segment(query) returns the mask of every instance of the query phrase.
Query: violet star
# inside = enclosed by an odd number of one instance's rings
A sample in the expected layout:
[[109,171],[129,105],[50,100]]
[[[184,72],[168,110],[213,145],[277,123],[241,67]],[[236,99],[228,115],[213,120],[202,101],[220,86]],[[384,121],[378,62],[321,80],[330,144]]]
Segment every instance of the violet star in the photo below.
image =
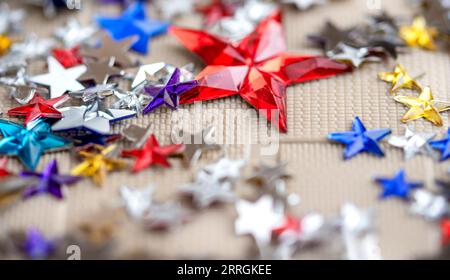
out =
[[34,259],[47,259],[55,250],[55,246],[54,241],[46,239],[40,231],[33,228],[28,230],[26,234],[26,238],[22,247],[23,251],[29,258]]
[[59,199],[63,199],[63,194],[61,189],[63,185],[70,185],[80,181],[82,177],[66,175],[60,175],[58,169],[57,162],[58,161],[54,160],[50,162],[42,173],[30,172],[29,171],[21,172],[20,176],[26,178],[36,178],[39,180],[37,182],[27,188],[24,193],[24,198],[29,198],[36,195],[47,193]]
[[176,68],[168,81],[166,85],[148,86],[145,87],[145,92],[152,96],[153,98],[149,104],[144,108],[143,113],[146,114],[153,112],[157,108],[164,104],[173,110],[178,108],[180,95],[192,89],[198,85],[198,83],[196,80],[184,82],[181,82],[181,72],[179,68]]

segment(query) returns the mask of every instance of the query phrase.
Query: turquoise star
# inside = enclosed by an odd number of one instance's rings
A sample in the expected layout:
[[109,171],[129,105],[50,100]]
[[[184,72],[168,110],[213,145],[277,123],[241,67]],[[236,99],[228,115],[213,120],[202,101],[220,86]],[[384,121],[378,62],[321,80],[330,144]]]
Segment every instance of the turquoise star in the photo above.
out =
[[147,54],[148,50],[148,43],[151,38],[166,33],[169,26],[168,23],[146,18],[145,6],[142,2],[137,2],[125,10],[121,16],[112,18],[108,17],[96,17],[97,23],[103,28],[109,31],[115,40],[119,40],[136,35],[138,36],[138,40],[133,44],[132,49],[143,54]]
[[43,153],[48,150],[62,147],[69,144],[71,142],[51,133],[50,125],[41,119],[30,123],[25,127],[19,124],[0,119],[0,132],[3,137],[0,141],[0,154],[17,156],[26,167],[27,168],[34,171]]

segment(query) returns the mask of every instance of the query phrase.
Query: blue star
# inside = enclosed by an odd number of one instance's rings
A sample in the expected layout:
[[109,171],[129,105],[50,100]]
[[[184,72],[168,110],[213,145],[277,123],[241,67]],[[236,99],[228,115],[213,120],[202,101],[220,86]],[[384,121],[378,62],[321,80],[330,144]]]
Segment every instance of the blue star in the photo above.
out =
[[35,170],[36,167],[43,153],[48,150],[62,147],[69,144],[71,142],[61,137],[52,134],[51,131],[50,125],[41,119],[30,123],[25,127],[15,123],[0,119],[0,132],[3,137],[0,141],[0,154],[11,155],[18,156],[22,163],[30,170]]
[[409,197],[410,191],[414,189],[421,188],[423,183],[411,182],[406,181],[406,175],[403,169],[396,174],[394,178],[390,179],[386,178],[377,178],[374,180],[384,188],[383,192],[380,196],[381,199],[385,199],[389,197],[399,197],[408,201]]
[[328,136],[329,139],[346,145],[344,156],[346,160],[350,159],[358,154],[362,152],[368,152],[378,156],[383,156],[385,155],[377,143],[391,133],[391,129],[379,129],[367,131],[359,117],[356,117],[353,123],[351,132],[342,132],[330,133]]
[[430,145],[435,149],[440,150],[440,151],[442,154],[441,161],[444,161],[450,158],[450,129],[448,129],[447,135],[444,139],[430,142]]
[[133,50],[146,55],[148,51],[148,43],[150,38],[166,33],[169,26],[168,23],[150,19],[147,18],[145,12],[145,5],[141,2],[136,2],[127,8],[120,17],[111,18],[109,17],[96,17],[96,20],[101,27],[108,30],[116,41],[132,36],[137,35],[138,39],[132,46]]

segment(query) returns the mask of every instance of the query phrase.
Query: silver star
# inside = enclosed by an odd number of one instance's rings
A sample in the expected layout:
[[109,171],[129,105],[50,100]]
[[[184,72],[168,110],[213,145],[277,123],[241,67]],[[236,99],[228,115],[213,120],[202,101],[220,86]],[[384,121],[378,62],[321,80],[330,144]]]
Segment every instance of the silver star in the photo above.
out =
[[293,4],[300,10],[305,10],[311,8],[312,6],[319,5],[323,5],[327,3],[329,1],[327,0],[282,0],[282,3],[287,4]]
[[412,195],[412,200],[410,208],[411,213],[417,215],[422,216],[427,219],[433,221],[438,221],[447,214],[449,214],[450,210],[447,200],[444,196],[436,195],[428,191],[424,190],[415,190]]
[[193,183],[182,187],[181,189],[181,193],[192,197],[195,204],[198,208],[205,208],[210,206],[215,203],[223,203],[234,202],[235,196],[232,190],[232,182],[220,182],[213,179],[211,180],[197,180]]
[[122,70],[113,66],[115,62],[114,63],[114,58],[112,58],[102,61],[90,62],[86,62],[85,64],[87,71],[83,75],[78,78],[78,80],[83,81],[93,81],[97,84],[103,84],[107,83],[109,78],[113,76],[118,76],[122,75]]
[[146,227],[152,230],[171,230],[186,223],[191,213],[185,209],[175,202],[167,202],[165,203],[156,203],[152,204],[147,214],[144,218],[144,223]]
[[[38,90],[38,88],[34,85],[29,83],[28,80],[29,79],[25,68],[21,68],[16,72],[15,76],[8,76],[0,77],[0,85],[7,87],[9,91],[10,96],[14,98],[17,102],[23,105],[28,103],[33,97]],[[43,88],[39,88],[39,90],[43,90]],[[48,92],[44,93],[47,94]]]
[[97,85],[93,87],[87,88],[79,91],[69,92],[69,96],[80,99],[84,102],[86,103],[90,103],[95,101],[99,99],[103,99],[113,94],[113,91],[116,89],[117,85],[112,83],[108,84],[105,84]]
[[50,87],[50,93],[52,98],[61,97],[66,91],[78,91],[84,89],[84,86],[77,81],[76,79],[82,75],[86,71],[86,67],[82,65],[66,69],[53,57],[47,57],[49,73],[31,77],[30,81],[34,83]]
[[[133,88],[144,85],[149,84],[166,84],[171,75],[176,68],[175,66],[162,62],[157,63],[149,64],[141,66],[136,74],[131,86]],[[188,64],[180,68],[181,74],[180,78],[180,82],[190,81],[194,79],[193,68],[193,64]]]
[[220,160],[213,164],[208,165],[203,168],[198,172],[198,176],[208,176],[222,182],[225,181],[233,182],[240,178],[241,174],[241,168],[246,164],[245,160],[231,160],[227,158],[221,158]]
[[411,128],[407,126],[404,136],[393,136],[389,139],[388,143],[393,146],[399,148],[403,148],[405,155],[405,159],[408,160],[412,159],[415,155],[419,154],[428,155],[434,158],[438,158],[437,154],[428,143],[437,135],[433,133],[418,133],[414,132]]
[[284,170],[287,165],[287,162],[278,163],[273,166],[261,162],[254,173],[246,180],[259,186],[264,186],[272,184],[276,180],[281,179],[285,179],[291,176]]
[[[86,26],[82,26],[76,18],[70,18],[64,26],[60,27],[55,30],[54,35],[57,39],[61,40],[66,48],[72,48],[76,46],[86,44],[93,36],[98,30],[98,29],[90,25]],[[90,45],[92,44],[87,44]]]
[[25,14],[24,10],[20,9],[16,10],[12,10],[10,9],[8,4],[7,3],[3,3],[1,4],[0,5],[0,34],[8,34],[15,33],[21,30],[21,24],[24,18],[25,18]]
[[[203,151],[210,150],[218,150],[222,147],[214,143],[213,136],[215,132],[215,126],[210,126],[198,133],[194,134],[186,134],[181,130],[177,132],[172,132],[172,139],[177,143],[182,143],[186,146],[181,153],[182,157],[183,155],[184,163],[187,165],[196,163],[202,155]],[[177,136],[182,135],[182,138]]]
[[120,190],[121,197],[127,212],[131,217],[135,219],[139,219],[143,218],[145,213],[149,210],[152,204],[153,200],[154,188],[152,187],[148,187],[144,189],[139,189],[126,186],[123,186]]
[[142,147],[153,132],[153,126],[154,125],[150,124],[145,128],[133,124],[128,126],[122,130],[122,135],[128,140],[135,143],[135,147],[139,148]]
[[134,88],[129,91],[118,89],[114,90],[114,96],[118,99],[112,106],[113,108],[122,109],[128,109],[133,110],[140,114],[141,114],[146,106],[150,101],[151,97],[143,92],[144,85],[142,84]]
[[11,50],[8,55],[13,59],[31,60],[34,59],[43,58],[48,56],[52,47],[54,47],[55,43],[54,39],[46,38],[41,38],[34,34],[30,34],[21,42],[16,43],[11,46]]
[[250,234],[255,240],[259,247],[269,244],[272,236],[272,230],[279,225],[283,220],[283,215],[275,211],[273,198],[269,196],[262,196],[257,202],[253,203],[243,200],[237,201],[235,206],[239,216],[235,223],[235,230],[238,235]]
[[159,11],[162,15],[163,18],[167,19],[171,19],[177,16],[192,13],[194,9],[194,1],[192,0],[173,0],[169,2],[164,0],[158,0],[154,1],[155,5]]
[[109,109],[105,111],[97,110],[99,108],[92,108],[85,106],[78,107],[68,107],[59,109],[63,116],[63,118],[54,124],[51,128],[55,131],[61,131],[74,130],[83,128],[99,134],[106,135],[111,134],[111,122],[113,122],[132,117],[135,115],[135,111],[123,110]]
[[368,48],[357,48],[341,43],[339,43],[338,47],[334,50],[327,53],[329,57],[335,60],[340,61],[350,62],[354,67],[360,67],[363,63],[368,62],[380,62],[381,60],[379,57],[373,56]]
[[341,209],[341,232],[343,241],[346,251],[346,259],[351,260],[379,260],[381,257],[377,237],[375,233],[374,221],[375,219],[374,211],[370,210],[362,210],[351,204],[345,204]]

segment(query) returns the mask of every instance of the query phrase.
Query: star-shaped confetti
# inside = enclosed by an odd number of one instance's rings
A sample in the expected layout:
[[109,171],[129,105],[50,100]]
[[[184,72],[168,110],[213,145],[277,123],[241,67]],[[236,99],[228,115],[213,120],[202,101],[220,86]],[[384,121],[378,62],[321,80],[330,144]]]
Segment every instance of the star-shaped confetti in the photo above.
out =
[[0,131],[3,137],[0,141],[0,154],[11,155],[17,156],[26,167],[31,170],[35,170],[36,167],[43,153],[48,150],[59,148],[61,148],[69,144],[70,142],[58,136],[51,134],[50,125],[41,120],[39,120],[30,123],[25,127],[15,123],[4,120],[0,120]]
[[59,199],[63,199],[62,185],[71,185],[76,183],[82,179],[81,177],[72,176],[68,175],[61,175],[58,170],[57,160],[54,160],[50,162],[42,173],[31,172],[27,171],[20,173],[20,176],[26,178],[30,177],[39,179],[37,183],[31,185],[25,190],[24,195],[25,198],[29,198],[33,196],[47,193]]
[[421,85],[416,81],[417,77],[413,78],[408,74],[402,65],[397,64],[393,72],[382,72],[378,74],[379,78],[384,81],[392,84],[390,91],[392,93],[396,92],[401,89],[412,89],[422,91]]
[[404,26],[400,28],[400,36],[403,38],[407,45],[414,47],[418,47],[429,50],[435,50],[436,48],[435,44],[434,39],[438,34],[437,28],[427,26],[426,19],[422,17],[418,17],[414,19],[414,20],[411,26]]
[[32,228],[27,231],[24,243],[22,245],[22,249],[28,258],[33,259],[46,259],[53,254],[56,248],[56,245],[54,240],[47,239],[40,231],[34,228]]
[[47,57],[49,73],[31,77],[30,81],[34,83],[49,87],[51,96],[53,98],[59,97],[68,91],[77,91],[83,89],[85,87],[76,80],[86,71],[86,67],[82,65],[66,69],[53,57]]
[[208,165],[202,168],[201,171],[205,173],[215,179],[223,182],[226,181],[233,182],[237,180],[241,177],[241,170],[247,162],[244,160],[233,160],[226,157],[223,157],[216,162]]
[[143,111],[149,102],[151,98],[149,95],[145,94],[143,87],[138,87],[134,88],[129,91],[124,90],[120,89],[115,89],[114,92],[115,97],[118,99],[112,106],[113,108],[120,109],[125,109],[132,110],[138,113],[138,114],[142,114]]
[[330,140],[338,142],[347,146],[344,153],[344,158],[347,160],[352,158],[358,154],[362,152],[366,152],[371,153],[378,156],[384,156],[384,154],[380,147],[378,143],[380,141],[391,133],[391,129],[385,129],[367,130],[358,116],[353,122],[352,131],[348,132],[338,132],[329,134],[328,137]]
[[57,39],[61,40],[66,48],[73,48],[80,45],[84,44],[98,31],[95,27],[90,25],[86,26],[82,26],[76,18],[70,18],[63,26],[59,27],[55,30],[54,35]]
[[440,140],[430,142],[431,147],[440,151],[441,153],[441,161],[444,161],[450,158],[450,129],[448,129],[446,137]]
[[287,162],[278,163],[272,166],[265,163],[261,162],[256,169],[256,171],[246,180],[249,182],[257,185],[263,187],[268,186],[274,184],[277,180],[289,178],[290,176],[284,169],[286,168]]
[[146,228],[153,230],[171,230],[186,223],[190,216],[190,212],[181,206],[176,202],[169,201],[164,203],[154,203],[150,208],[147,215],[145,216],[143,221]]
[[383,188],[383,192],[380,196],[381,199],[385,199],[391,197],[398,197],[405,200],[410,200],[411,191],[422,187],[424,184],[416,182],[411,182],[407,181],[405,172],[402,168],[402,170],[398,171],[396,175],[392,178],[379,177],[374,180]]
[[354,45],[354,41],[351,35],[352,29],[343,30],[338,27],[333,23],[329,21],[327,21],[322,31],[318,34],[314,34],[307,36],[311,41],[321,46],[327,54],[337,48],[339,44]]
[[431,192],[426,190],[419,189],[414,191],[411,197],[411,203],[410,210],[413,214],[422,216],[428,220],[433,221],[437,221],[441,219],[450,212],[450,208],[447,200],[445,196],[435,194]]
[[335,50],[331,51],[329,57],[333,59],[338,61],[347,62],[357,68],[361,66],[364,62],[377,62],[381,61],[379,57],[373,55],[369,48],[363,48],[355,47],[348,45],[340,43]]
[[117,41],[131,36],[138,35],[138,40],[133,44],[132,49],[143,54],[147,54],[148,50],[148,45],[150,38],[166,33],[169,25],[167,23],[147,18],[145,11],[145,4],[138,2],[129,6],[120,17],[111,18],[109,17],[97,17],[96,20],[99,25],[104,29],[108,30]]
[[283,221],[283,216],[281,213],[277,213],[274,209],[274,200],[269,196],[264,196],[254,203],[243,200],[236,201],[236,210],[239,216],[235,223],[235,228],[236,234],[241,235],[248,234],[252,235],[256,242],[261,245],[267,244],[270,242],[272,234],[272,230],[280,226]]
[[79,52],[79,48],[80,47],[76,46],[70,49],[56,48],[52,50],[52,54],[58,62],[66,68],[69,68],[81,65],[83,60]]
[[53,39],[47,38],[38,37],[37,35],[33,34],[28,34],[23,41],[16,43],[11,46],[11,50],[9,54],[12,58],[17,59],[21,58],[26,60],[30,60],[34,59],[47,57],[55,44],[55,42]]
[[348,66],[322,57],[300,56],[286,54],[280,13],[278,12],[260,23],[254,32],[246,37],[236,46],[215,36],[202,31],[175,27],[171,27],[170,33],[176,37],[189,49],[201,57],[208,66],[195,78],[199,81],[199,86],[182,96],[180,103],[190,103],[215,99],[235,95],[239,95],[279,128],[283,132],[287,132],[286,107],[286,86],[302,82],[324,78],[340,74],[349,70]]
[[154,131],[152,123],[150,123],[147,127],[143,127],[136,125],[132,124],[126,127],[122,130],[122,134],[124,138],[131,142],[133,142],[135,147],[140,148],[145,144],[153,132]]
[[214,180],[197,180],[193,183],[182,187],[181,188],[180,192],[185,195],[192,197],[193,201],[198,208],[205,208],[210,206],[215,203],[225,203],[234,202],[235,196],[232,190],[232,184],[229,182],[221,182]]
[[430,141],[437,135],[434,133],[418,133],[414,131],[409,127],[406,127],[405,136],[393,136],[388,140],[389,144],[395,147],[400,148],[404,150],[405,157],[406,161],[412,159],[415,155],[419,154],[428,155],[432,157],[437,158],[435,153],[430,145]]
[[134,187],[123,186],[120,190],[121,197],[124,205],[127,212],[131,217],[135,219],[139,219],[143,218],[145,213],[150,210],[153,201],[154,187],[148,187],[143,189],[133,188]]
[[123,67],[132,67],[135,63],[128,55],[127,53],[131,46],[137,39],[134,37],[130,37],[115,41],[111,36],[104,32],[100,38],[100,46],[95,48],[85,48],[81,49],[81,53],[83,56],[90,57],[94,58],[98,60],[108,60],[112,58],[114,59],[115,63]]
[[93,148],[94,151],[80,151],[79,154],[84,160],[84,161],[73,169],[71,173],[75,176],[79,176],[92,177],[94,183],[98,186],[102,185],[108,172],[123,169],[127,166],[126,162],[122,160],[115,158],[117,154],[117,146],[113,145],[106,147],[96,145]]
[[182,94],[187,92],[197,86],[199,84],[196,80],[184,82],[181,82],[181,73],[180,69],[176,68],[168,81],[166,85],[150,85],[145,87],[145,92],[151,96],[152,98],[149,104],[144,108],[143,113],[147,114],[152,112],[163,105],[165,105],[173,110],[178,108],[179,99]]
[[63,115],[56,108],[65,102],[69,100],[69,96],[65,94],[59,97],[54,98],[46,100],[39,94],[37,92],[27,105],[25,105],[11,109],[7,112],[9,116],[25,116],[25,125],[40,118],[61,119]]
[[184,147],[180,144],[160,146],[155,136],[151,135],[141,149],[125,150],[122,152],[122,156],[127,157],[132,157],[136,158],[136,160],[132,170],[135,172],[139,172],[153,165],[158,165],[162,167],[170,167],[170,163],[167,161],[167,157],[173,154]]
[[401,121],[405,123],[411,121],[418,120],[416,119],[424,118],[431,122],[437,126],[443,126],[443,121],[440,113],[446,111],[450,110],[450,102],[447,102],[436,100],[434,98],[430,87],[424,87],[419,97],[403,96],[395,96],[394,100],[405,105],[411,109],[402,117]]
[[113,66],[114,64],[114,58],[112,58],[107,60],[95,62],[87,62],[85,63],[87,71],[77,79],[83,81],[93,81],[97,84],[106,84],[109,78],[113,76],[119,76],[122,74],[122,70]]

